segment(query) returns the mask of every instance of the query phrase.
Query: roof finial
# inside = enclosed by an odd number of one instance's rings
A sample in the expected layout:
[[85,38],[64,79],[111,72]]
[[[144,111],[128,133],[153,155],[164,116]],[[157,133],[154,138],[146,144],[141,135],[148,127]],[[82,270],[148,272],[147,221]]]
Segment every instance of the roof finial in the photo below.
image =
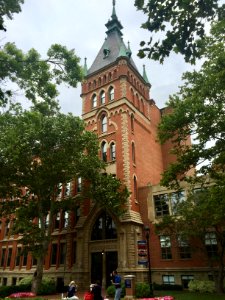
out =
[[115,8],[116,2],[117,1],[113,0],[113,5],[112,18],[115,17],[116,17],[116,12]]
[[88,71],[87,66],[87,59],[85,56],[84,60],[84,64],[83,69],[84,76],[87,76]]
[[146,73],[145,66],[144,64],[143,66],[143,77],[146,83],[149,84],[149,81]]

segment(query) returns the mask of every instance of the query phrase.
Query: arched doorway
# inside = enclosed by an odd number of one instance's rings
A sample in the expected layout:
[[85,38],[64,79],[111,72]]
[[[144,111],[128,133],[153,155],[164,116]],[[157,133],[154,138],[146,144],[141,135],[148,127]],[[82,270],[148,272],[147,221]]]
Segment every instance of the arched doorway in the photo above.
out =
[[91,246],[92,244],[91,251],[91,282],[95,282],[96,280],[100,280],[104,288],[111,284],[110,280],[111,280],[110,274],[117,268],[118,264],[117,239],[117,231],[116,226],[110,215],[103,211],[96,220],[92,229],[91,236]]

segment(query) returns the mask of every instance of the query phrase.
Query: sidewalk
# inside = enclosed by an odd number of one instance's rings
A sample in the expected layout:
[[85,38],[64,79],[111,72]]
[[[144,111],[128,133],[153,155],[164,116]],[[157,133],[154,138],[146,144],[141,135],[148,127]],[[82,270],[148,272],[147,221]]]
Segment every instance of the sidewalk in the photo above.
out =
[[[49,295],[39,296],[42,298],[48,300],[46,299],[57,300],[61,300],[62,297],[62,293],[56,293],[58,294]],[[81,292],[83,291],[80,291],[76,293],[76,296],[80,299],[78,300],[83,300],[84,298],[85,291]],[[66,297],[66,293],[64,293],[64,297]]]

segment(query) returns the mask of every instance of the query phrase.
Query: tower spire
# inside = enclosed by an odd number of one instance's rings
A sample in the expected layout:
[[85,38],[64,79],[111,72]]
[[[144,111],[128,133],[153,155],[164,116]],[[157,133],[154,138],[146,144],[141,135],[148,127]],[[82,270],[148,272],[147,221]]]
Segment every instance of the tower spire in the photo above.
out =
[[112,16],[110,17],[114,18],[118,17],[116,15],[116,10],[115,9],[116,1],[114,0],[113,1],[112,5],[113,4]]

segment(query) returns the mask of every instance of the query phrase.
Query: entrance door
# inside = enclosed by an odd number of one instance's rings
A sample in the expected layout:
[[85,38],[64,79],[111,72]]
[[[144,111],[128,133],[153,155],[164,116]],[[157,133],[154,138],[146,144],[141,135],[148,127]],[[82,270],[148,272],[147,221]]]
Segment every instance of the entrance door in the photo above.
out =
[[95,252],[91,254],[91,283],[97,282],[95,281],[98,280],[102,283],[102,277],[103,263],[102,256],[103,256],[102,252]]
[[[106,281],[106,287],[108,287],[111,283],[111,275],[112,271],[116,269],[118,265],[118,256],[116,251],[112,251],[108,252],[103,252],[105,253],[99,252],[95,252],[91,254],[91,281],[92,283],[98,280],[102,283],[103,281],[103,276]],[[103,260],[105,263],[104,269],[103,266]],[[105,260],[103,259],[103,255],[105,255]],[[105,272],[105,274],[103,274],[103,269]]]
[[106,252],[106,287],[107,287],[112,284],[111,283],[112,278],[111,275],[112,271],[117,269],[118,265],[118,255],[116,251],[114,252]]

